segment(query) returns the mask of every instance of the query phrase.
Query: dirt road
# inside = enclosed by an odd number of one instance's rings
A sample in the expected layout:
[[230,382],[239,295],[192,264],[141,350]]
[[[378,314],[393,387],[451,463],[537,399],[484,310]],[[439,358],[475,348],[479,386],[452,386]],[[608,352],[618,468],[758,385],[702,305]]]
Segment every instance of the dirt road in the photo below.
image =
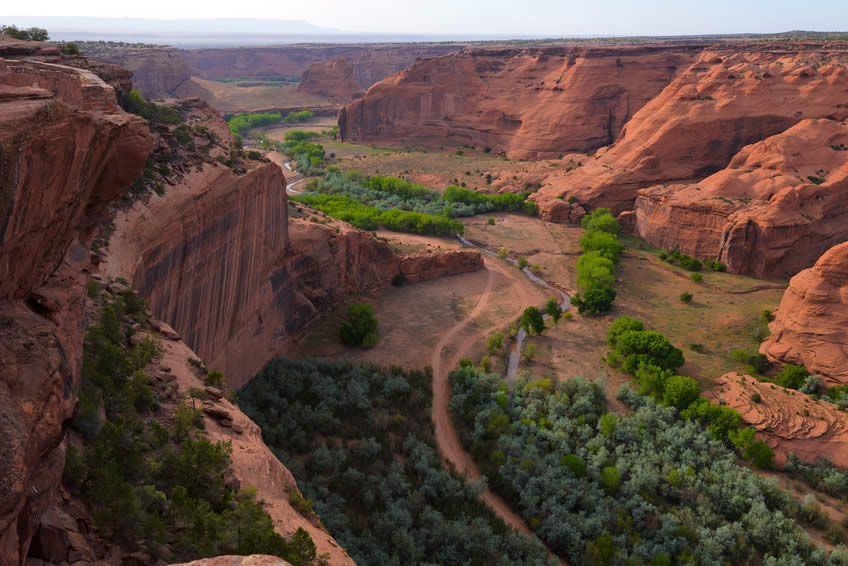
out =
[[[527,280],[514,269],[496,260],[483,256],[488,274],[486,286],[478,302],[465,318],[454,325],[443,334],[433,351],[431,362],[433,373],[433,401],[432,416],[435,426],[435,434],[438,447],[444,460],[451,463],[458,473],[471,481],[480,479],[481,475],[471,456],[463,448],[448,410],[450,394],[449,373],[470,350],[490,333],[503,326],[505,322],[513,320],[526,308],[534,304],[531,295],[526,288]],[[452,358],[445,363],[442,359],[442,353],[446,346],[454,343],[457,336],[476,318],[484,311],[488,304],[494,281],[494,273],[497,271],[513,281],[513,286],[520,300],[520,308],[491,326],[466,338],[459,344]],[[487,488],[479,497],[509,526],[530,537],[536,537],[523,520],[509,506],[504,500]],[[568,565],[562,559],[558,559],[561,565]]]

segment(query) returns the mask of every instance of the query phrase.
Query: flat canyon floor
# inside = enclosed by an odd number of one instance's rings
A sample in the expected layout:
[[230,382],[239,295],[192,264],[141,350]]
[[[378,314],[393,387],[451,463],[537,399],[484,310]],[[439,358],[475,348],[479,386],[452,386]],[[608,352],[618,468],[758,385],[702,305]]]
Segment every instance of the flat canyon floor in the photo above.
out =
[[[690,281],[688,272],[661,261],[656,250],[633,238],[622,238],[627,247],[616,272],[618,296],[612,312],[605,316],[585,317],[573,312],[573,320],[562,320],[555,327],[551,321],[543,335],[529,337],[527,343],[537,346],[533,361],[522,361],[521,368],[541,377],[563,380],[577,375],[605,380],[610,397],[630,377],[610,368],[601,360],[608,350],[605,337],[608,326],[618,316],[627,315],[644,321],[646,325],[668,336],[684,352],[687,362],[682,370],[708,388],[722,374],[740,368],[730,354],[736,348],[757,349],[753,331],[760,311],[778,306],[784,285],[730,274],[704,271],[702,284]],[[458,345],[475,338],[463,354],[478,362],[485,353],[485,339],[490,332],[504,332],[506,345],[492,357],[493,371],[504,373],[510,348],[509,329],[526,305],[542,306],[551,293],[529,281],[516,267],[498,258],[486,256],[486,270],[388,289],[367,301],[372,302],[380,325],[378,346],[369,350],[344,347],[337,339],[343,308],[317,322],[292,355],[298,356],[331,356],[408,367],[425,367],[441,333],[463,319],[480,299],[487,271],[494,271],[494,284],[486,306],[454,341]],[[497,213],[465,219],[467,239],[492,250],[506,248],[513,259],[523,255],[544,279],[570,292],[576,291],[575,265],[580,252],[578,242],[583,230],[578,227],[549,223],[522,215]],[[460,247],[457,241],[381,231],[398,253],[422,253]],[[682,291],[692,292],[694,300],[687,304],[678,299]],[[447,345],[443,357],[450,358],[456,346]],[[495,225],[487,224],[490,217],[495,219]]]

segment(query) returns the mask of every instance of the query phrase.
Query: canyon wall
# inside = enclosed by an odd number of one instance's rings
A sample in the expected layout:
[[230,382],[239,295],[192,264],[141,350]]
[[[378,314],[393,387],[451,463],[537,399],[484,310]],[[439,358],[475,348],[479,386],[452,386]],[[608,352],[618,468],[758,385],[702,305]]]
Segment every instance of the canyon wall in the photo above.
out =
[[786,278],[807,267],[826,250],[848,238],[848,124],[828,119],[802,121],[785,131],[744,148],[733,157],[728,167],[696,183],[665,185],[638,190],[635,205],[635,233],[653,245],[666,249],[679,248],[681,252],[697,257],[721,259],[731,271],[769,278]]
[[299,77],[315,62],[337,60],[343,56],[353,64],[353,77],[362,89],[367,89],[376,82],[408,67],[421,57],[429,57],[452,52],[464,48],[459,44],[409,44],[319,45],[313,44],[269,47],[216,48],[183,50],[182,54],[195,74],[206,79],[250,78],[255,79],[284,76]]
[[323,61],[314,63],[303,72],[297,91],[306,93],[349,101],[362,96],[365,92],[354,79],[354,67],[347,58],[343,57],[333,61]]
[[658,95],[634,115],[611,146],[600,150],[591,158],[583,158],[582,166],[570,171],[561,170],[548,177],[546,185],[532,197],[539,203],[544,218],[558,220],[565,207],[561,198],[573,197],[586,208],[609,207],[616,213],[632,209],[639,189],[664,184],[696,182],[726,167],[741,148],[781,132],[804,119],[815,118],[844,119],[848,114],[845,92],[848,87],[848,53],[843,49],[814,48],[803,45],[765,45],[713,48],[702,51],[695,62],[684,70]]
[[788,363],[805,366],[811,372],[822,375],[831,383],[848,384],[848,242],[834,247],[821,256],[812,268],[804,270],[793,277],[770,326],[771,335],[761,346],[760,351],[766,354],[770,360],[783,364]]
[[155,315],[171,324],[211,368],[222,370],[230,386],[240,386],[274,356],[285,352],[310,322],[351,296],[372,292],[387,286],[401,272],[409,283],[483,268],[479,251],[464,251],[406,257],[397,256],[387,244],[342,222],[325,218],[322,224],[303,219],[288,219],[285,183],[280,166],[269,162],[237,177],[230,169],[215,163],[188,172],[179,184],[168,188],[164,198],[155,198],[118,213],[103,270],[109,277],[126,276],[149,301]]
[[75,406],[79,387],[84,327],[84,309],[89,253],[85,245],[105,206],[121,194],[142,169],[153,142],[145,121],[126,114],[118,107],[114,89],[91,72],[41,61],[17,61],[7,58],[33,56],[0,44],[0,284],[0,445],[0,551],[4,564],[22,564],[43,511],[51,504],[61,477],[64,461],[63,429]]
[[505,152],[510,158],[556,158],[570,152],[587,152],[612,143],[628,120],[695,60],[699,47],[667,47],[505,49],[473,49],[420,61],[408,69],[371,87],[365,96],[342,109],[338,117],[342,140],[369,142],[392,141],[430,145],[471,145]]
[[113,64],[132,72],[133,87],[145,98],[166,98],[173,97],[173,93],[178,86],[192,77],[181,50],[165,46],[138,47],[134,46],[114,46],[90,44],[85,53],[87,57],[94,61]]

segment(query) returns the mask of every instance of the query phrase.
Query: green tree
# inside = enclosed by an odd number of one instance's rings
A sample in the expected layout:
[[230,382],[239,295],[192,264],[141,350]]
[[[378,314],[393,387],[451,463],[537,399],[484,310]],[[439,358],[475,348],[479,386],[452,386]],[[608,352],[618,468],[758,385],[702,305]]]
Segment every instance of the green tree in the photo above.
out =
[[786,388],[795,389],[799,389],[804,383],[806,379],[810,374],[804,367],[792,364],[787,364],[774,378],[774,382]]
[[613,261],[598,251],[591,251],[581,255],[577,262],[577,283],[580,288],[585,290],[595,286],[600,286],[612,288],[615,283],[615,265]]
[[489,335],[487,339],[487,351],[491,354],[493,354],[502,347],[504,335],[501,333],[495,333]]
[[607,312],[610,310],[616,296],[616,291],[612,288],[601,286],[593,286],[584,292],[582,295],[578,293],[571,299],[571,304],[577,307],[580,314],[586,313],[593,314]]
[[344,319],[340,329],[340,337],[343,344],[350,345],[370,347],[376,344],[376,331],[378,326],[378,322],[373,313],[373,308],[371,305],[362,303],[353,303],[347,307]]
[[611,495],[616,492],[620,484],[621,476],[615,466],[607,466],[601,470],[599,478],[602,485],[607,493],[607,494]]
[[545,325],[543,316],[540,310],[533,306],[529,306],[523,313],[519,321],[519,325],[525,329],[529,333],[535,332],[535,333],[540,334],[544,331]]
[[546,303],[544,307],[544,312],[551,317],[555,324],[558,324],[558,322],[562,316],[563,310],[558,301],[554,297],[550,297]]
[[663,403],[682,411],[700,397],[700,390],[696,382],[689,377],[677,375],[672,375],[665,383],[665,388],[663,398]]
[[584,253],[595,251],[606,257],[615,263],[617,263],[620,255],[624,248],[615,235],[607,232],[597,231],[586,231],[579,241],[581,248]]

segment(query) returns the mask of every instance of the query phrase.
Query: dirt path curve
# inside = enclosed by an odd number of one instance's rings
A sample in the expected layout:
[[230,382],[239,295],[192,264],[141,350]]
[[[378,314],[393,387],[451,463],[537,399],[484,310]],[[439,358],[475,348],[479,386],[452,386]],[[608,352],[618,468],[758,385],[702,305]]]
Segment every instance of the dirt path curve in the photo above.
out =
[[[431,361],[433,372],[433,401],[432,416],[435,426],[435,436],[438,447],[444,460],[451,463],[456,471],[470,481],[479,480],[481,475],[471,456],[463,448],[448,410],[448,405],[450,396],[449,373],[476,343],[507,321],[513,319],[533,302],[522,283],[508,267],[484,256],[484,260],[488,274],[486,285],[478,302],[465,318],[454,325],[443,334],[434,349]],[[442,352],[447,345],[454,343],[457,336],[465,327],[481,314],[488,304],[494,283],[494,273],[497,271],[512,280],[521,304],[516,312],[504,318],[494,325],[468,337],[460,344],[452,358],[445,364],[442,360]],[[536,538],[523,519],[514,512],[504,500],[487,488],[479,496],[507,525],[532,538]],[[560,565],[568,566],[566,562],[559,558],[548,549],[549,554],[558,560]]]

